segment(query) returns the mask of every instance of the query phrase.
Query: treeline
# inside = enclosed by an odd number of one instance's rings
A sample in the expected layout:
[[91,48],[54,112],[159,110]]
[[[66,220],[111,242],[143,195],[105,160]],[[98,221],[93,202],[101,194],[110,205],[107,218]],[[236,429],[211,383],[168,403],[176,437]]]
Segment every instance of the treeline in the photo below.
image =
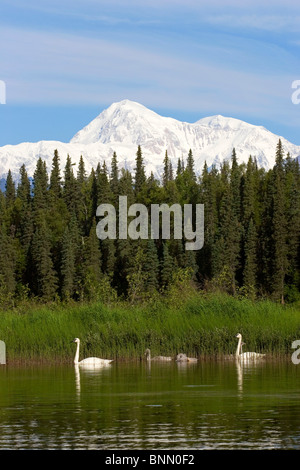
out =
[[[300,300],[300,171],[298,161],[285,154],[280,140],[276,149],[276,164],[269,172],[257,167],[256,159],[250,156],[247,164],[239,164],[234,148],[231,160],[223,162],[220,169],[204,167],[200,176],[196,177],[192,150],[185,161],[178,159],[177,169],[173,168],[167,153],[165,154],[162,181],[157,181],[153,175],[146,177],[141,148],[137,150],[134,176],[125,168],[118,169],[117,154],[113,154],[109,173],[105,162],[87,175],[81,156],[76,175],[69,155],[62,175],[59,155],[55,150],[49,179],[45,162],[40,158],[37,162],[32,185],[24,165],[20,168],[20,178],[17,186],[9,170],[4,193],[0,192],[0,302],[36,297],[46,302],[54,300],[94,300],[120,296],[135,301],[165,290],[182,278],[192,280],[197,288],[215,290],[253,298],[267,297],[279,302]],[[110,203],[118,207],[118,197],[126,194],[129,206],[136,202],[146,204],[192,204],[203,203],[205,211],[205,226],[204,247],[198,251],[184,251],[185,240],[98,240],[96,233],[96,209],[99,204]]]

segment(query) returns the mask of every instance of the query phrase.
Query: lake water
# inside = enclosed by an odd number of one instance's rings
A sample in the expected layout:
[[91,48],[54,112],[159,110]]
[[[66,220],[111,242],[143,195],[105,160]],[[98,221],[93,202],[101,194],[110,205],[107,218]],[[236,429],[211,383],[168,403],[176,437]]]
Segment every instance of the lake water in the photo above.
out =
[[278,362],[265,362],[250,366],[227,362],[206,361],[188,365],[173,363],[160,364],[152,363],[150,368],[144,363],[114,363],[109,367],[96,371],[78,369],[73,366],[34,366],[30,367],[0,366],[0,449],[169,449],[300,449],[300,367],[287,360]]

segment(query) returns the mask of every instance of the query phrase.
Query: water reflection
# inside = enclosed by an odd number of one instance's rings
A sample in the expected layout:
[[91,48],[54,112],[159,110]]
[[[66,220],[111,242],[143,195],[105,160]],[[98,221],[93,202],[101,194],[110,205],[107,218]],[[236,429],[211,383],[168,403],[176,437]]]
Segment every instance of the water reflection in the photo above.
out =
[[80,373],[78,364],[75,364],[74,367],[75,374],[75,378],[76,392],[77,396],[80,396],[81,389],[80,378]]
[[235,358],[235,362],[237,377],[237,383],[238,395],[241,399],[243,393],[243,389],[244,375],[248,376],[255,375],[257,371],[257,369],[264,367],[266,364],[265,360],[260,360],[242,361],[238,358]]
[[116,364],[108,368],[94,369],[69,366],[15,368],[7,367],[4,372],[0,368],[0,449],[63,449],[225,449],[300,448],[300,369],[289,363],[245,364],[233,361],[227,362],[201,361],[197,364],[151,364],[151,370],[144,362],[131,364]]
[[[249,371],[249,363],[245,363],[237,358],[235,358],[235,362],[237,375],[237,384],[238,394],[239,398],[242,398],[243,394],[243,387],[244,373],[245,369]],[[250,369],[251,371],[251,366]]]
[[241,364],[239,360],[237,359],[235,359],[236,370],[237,374],[237,382],[238,396],[241,397],[243,389],[243,372]]
[[75,383],[76,391],[77,396],[80,396],[81,390],[81,374],[86,377],[95,377],[95,378],[100,376],[111,369],[111,364],[107,364],[104,366],[95,365],[91,364],[86,364],[82,365],[74,364],[75,379]]
[[176,362],[177,368],[178,371],[187,373],[187,370],[192,370],[198,367],[196,362],[191,362],[185,361],[187,362]]

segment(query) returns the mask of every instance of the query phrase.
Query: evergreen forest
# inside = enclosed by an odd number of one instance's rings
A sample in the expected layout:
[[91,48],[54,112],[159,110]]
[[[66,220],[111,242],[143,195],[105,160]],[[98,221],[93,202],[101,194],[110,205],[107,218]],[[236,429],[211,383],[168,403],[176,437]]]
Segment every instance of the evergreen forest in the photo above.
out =
[[[11,308],[21,300],[33,300],[42,302],[99,301],[110,299],[125,299],[133,303],[141,302],[156,295],[162,295],[181,278],[196,291],[219,292],[251,299],[268,299],[280,303],[292,303],[300,300],[300,173],[299,162],[285,154],[280,139],[273,153],[277,153],[274,168],[267,171],[258,167],[255,156],[249,156],[247,164],[240,164],[234,148],[230,160],[223,162],[220,168],[204,166],[200,175],[196,175],[192,150],[174,168],[166,151],[163,161],[163,174],[160,182],[152,175],[146,176],[141,146],[137,150],[135,171],[118,167],[118,158],[115,152],[108,168],[105,162],[87,174],[82,156],[76,172],[69,155],[64,169],[60,167],[60,155],[54,151],[51,170],[40,157],[32,179],[28,176],[26,168],[22,165],[18,182],[13,180],[12,173],[8,171],[4,193],[0,191],[0,306]],[[131,240],[98,240],[96,233],[96,208],[103,203],[109,203],[117,207],[119,195],[127,195],[129,205],[138,202],[148,207],[152,204],[205,204],[204,247],[197,251],[185,251],[185,239]]]

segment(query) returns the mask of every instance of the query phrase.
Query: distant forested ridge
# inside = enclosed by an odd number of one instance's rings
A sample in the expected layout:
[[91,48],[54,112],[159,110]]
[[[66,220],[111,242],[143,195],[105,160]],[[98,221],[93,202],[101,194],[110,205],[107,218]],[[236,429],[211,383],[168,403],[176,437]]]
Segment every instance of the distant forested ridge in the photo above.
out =
[[[17,185],[8,171],[4,192],[0,192],[0,303],[20,299],[37,298],[45,302],[56,300],[100,300],[112,295],[137,301],[167,289],[178,276],[184,276],[197,288],[209,291],[215,290],[253,298],[269,298],[279,302],[291,302],[300,299],[300,170],[298,161],[284,154],[280,139],[277,146],[275,167],[268,171],[257,167],[255,157],[250,156],[247,165],[238,163],[238,156],[233,148],[231,161],[224,161],[219,169],[205,165],[200,176],[196,177],[192,151],[173,168],[166,151],[163,162],[164,168],[161,182],[157,181],[152,174],[147,178],[143,162],[142,149],[138,147],[134,174],[123,168],[119,169],[117,154],[113,154],[109,172],[105,162],[87,174],[81,157],[76,174],[69,155],[64,169],[60,169],[60,160],[57,150],[54,154],[49,178],[45,162],[40,158],[37,163],[32,183],[24,165],[20,168],[20,177]],[[127,195],[129,206],[137,201],[149,207],[153,204],[204,204],[205,214],[204,247],[198,251],[184,251],[185,240],[98,240],[96,233],[96,208],[103,203],[111,203],[117,208],[119,195]]]

